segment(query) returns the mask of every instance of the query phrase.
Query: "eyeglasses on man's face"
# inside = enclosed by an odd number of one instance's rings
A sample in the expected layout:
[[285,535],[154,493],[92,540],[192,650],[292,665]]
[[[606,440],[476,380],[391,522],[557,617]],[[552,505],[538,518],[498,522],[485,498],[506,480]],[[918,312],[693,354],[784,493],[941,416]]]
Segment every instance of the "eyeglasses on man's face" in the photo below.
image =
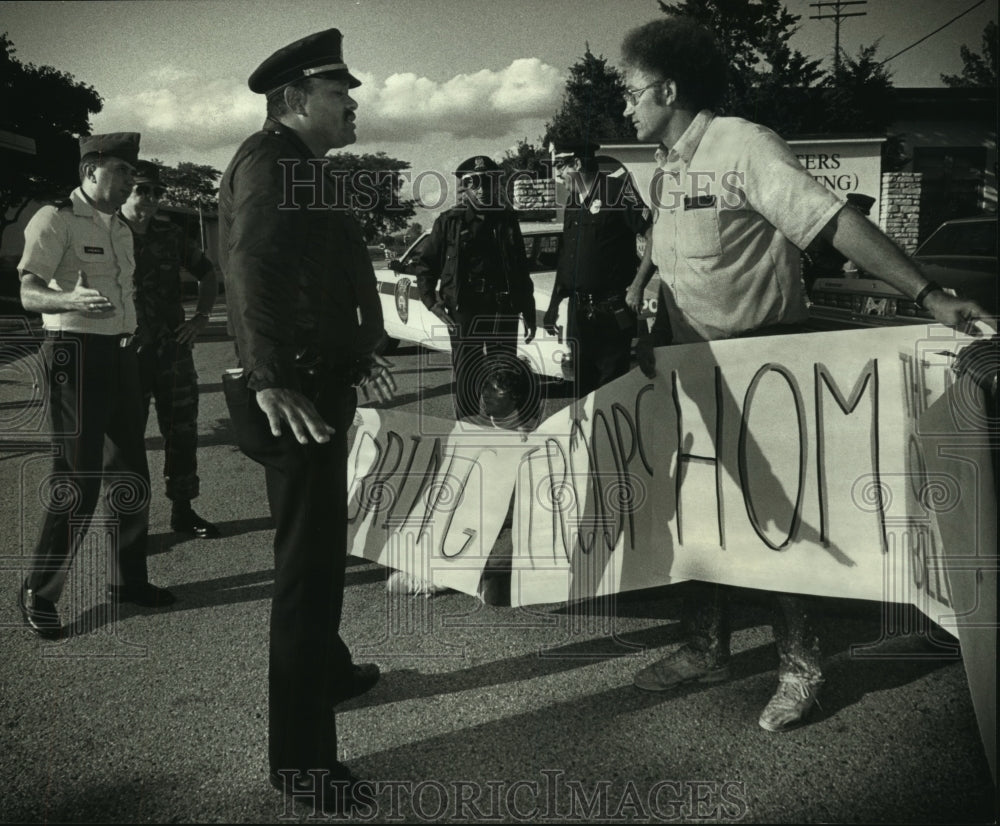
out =
[[135,194],[140,197],[151,197],[155,199],[159,199],[162,198],[166,190],[162,187],[155,187],[143,184],[134,186],[134,190]]
[[638,89],[627,88],[624,92],[624,97],[628,104],[632,106],[637,105],[639,99],[645,91],[659,85],[664,81],[658,80]]

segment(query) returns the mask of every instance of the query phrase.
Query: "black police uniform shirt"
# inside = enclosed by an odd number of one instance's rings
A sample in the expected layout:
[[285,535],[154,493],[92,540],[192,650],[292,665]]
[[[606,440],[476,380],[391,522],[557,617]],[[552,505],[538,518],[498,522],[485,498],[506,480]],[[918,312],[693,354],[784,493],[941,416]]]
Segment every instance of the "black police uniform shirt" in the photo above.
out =
[[301,389],[296,363],[302,358],[317,359],[332,372],[350,373],[359,361],[370,357],[384,333],[382,312],[374,272],[360,226],[344,206],[334,207],[336,186],[295,131],[269,118],[261,131],[245,140],[222,176],[219,193],[220,236],[219,259],[226,281],[229,326],[252,391],[275,387]]
[[450,308],[457,309],[467,302],[477,300],[475,296],[508,292],[512,310],[531,316],[534,312],[533,284],[530,277],[523,237],[515,213],[509,209],[479,211],[466,204],[451,208],[436,218],[430,235],[417,260],[415,272],[422,301],[429,309],[436,304],[439,281],[441,297]]
[[557,268],[556,282],[561,294],[583,293],[599,299],[624,293],[634,278],[637,268],[636,236],[645,232],[650,222],[643,215],[643,206],[629,189],[624,188],[624,179],[601,174],[582,200],[574,195],[567,204],[564,217],[564,229],[561,252]]

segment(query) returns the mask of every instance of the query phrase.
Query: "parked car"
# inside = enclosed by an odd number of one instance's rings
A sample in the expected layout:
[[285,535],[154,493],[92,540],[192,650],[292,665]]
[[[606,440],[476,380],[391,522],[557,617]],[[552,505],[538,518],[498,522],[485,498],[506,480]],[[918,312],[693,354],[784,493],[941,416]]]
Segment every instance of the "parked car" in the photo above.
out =
[[[927,278],[955,295],[976,300],[989,314],[996,316],[998,312],[997,247],[997,219],[994,215],[947,220],[918,247],[913,257]],[[858,277],[829,277],[815,279],[810,295],[811,301],[810,317],[815,326],[827,329],[840,326],[887,326],[903,324],[925,323],[933,318],[929,312],[916,306],[910,298],[883,281],[861,272]]]
[[[519,338],[518,356],[524,357],[538,375],[554,378],[565,378],[572,373],[568,368],[569,348],[562,333],[566,328],[567,301],[561,302],[558,320],[560,335],[551,335],[542,328],[542,319],[551,298],[562,237],[562,224],[538,222],[521,222],[521,227],[535,295],[537,331],[535,339],[529,344],[523,342],[523,326]],[[401,340],[414,342],[434,350],[450,351],[450,340],[445,325],[425,307],[419,296],[414,276],[417,257],[429,237],[429,232],[425,232],[396,260],[389,261],[385,269],[375,269],[388,339],[384,352],[392,352]],[[655,313],[655,279],[647,290],[644,314]]]

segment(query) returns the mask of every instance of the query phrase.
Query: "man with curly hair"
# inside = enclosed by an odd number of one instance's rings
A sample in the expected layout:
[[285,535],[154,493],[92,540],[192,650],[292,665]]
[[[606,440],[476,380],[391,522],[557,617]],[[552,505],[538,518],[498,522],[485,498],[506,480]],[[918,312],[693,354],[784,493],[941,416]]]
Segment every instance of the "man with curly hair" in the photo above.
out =
[[[957,298],[925,279],[911,260],[871,222],[810,177],[783,139],[768,128],[737,117],[722,117],[715,114],[725,94],[727,66],[712,32],[686,17],[672,15],[629,31],[622,46],[626,67],[625,116],[631,120],[641,141],[657,141],[658,188],[652,193],[654,220],[648,252],[662,282],[660,294],[675,344],[804,331],[800,325],[809,317],[800,271],[800,252],[819,236],[863,269],[893,285],[945,324],[965,327],[986,313],[974,302]],[[637,673],[634,683],[643,690],[665,691],[687,682],[715,683],[729,678],[730,633],[728,617],[729,587],[695,582],[684,600],[681,621],[687,640],[680,648]],[[780,732],[803,721],[812,709],[823,681],[820,650],[806,596],[776,593],[773,627],[780,658],[779,688],[759,718],[761,728]],[[647,268],[640,268],[631,293],[645,286]]]

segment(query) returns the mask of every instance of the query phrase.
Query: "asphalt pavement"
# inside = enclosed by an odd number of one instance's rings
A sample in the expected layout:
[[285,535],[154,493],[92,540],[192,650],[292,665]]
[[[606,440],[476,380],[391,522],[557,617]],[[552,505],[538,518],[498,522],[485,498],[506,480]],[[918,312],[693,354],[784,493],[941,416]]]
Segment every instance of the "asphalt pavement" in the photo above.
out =
[[[751,594],[735,603],[732,679],[724,683],[650,695],[632,687],[632,674],[680,642],[678,619],[684,584],[618,595],[612,604],[545,605],[524,609],[485,606],[472,596],[450,592],[430,598],[388,595],[382,567],[352,557],[348,562],[343,634],[359,661],[377,662],[384,674],[373,691],[340,707],[338,718],[341,758],[371,783],[372,802],[354,818],[374,822],[523,822],[984,823],[996,821],[996,800],[960,657],[921,631],[917,616],[902,608],[889,625],[881,604],[824,599],[820,627],[828,662],[822,704],[806,726],[778,735],[760,729],[756,719],[776,686],[776,656],[763,602]],[[307,810],[290,811],[267,783],[266,726],[267,643],[273,536],[260,469],[235,449],[219,378],[234,358],[217,310],[208,334],[195,348],[201,385],[199,513],[221,526],[220,540],[189,540],[171,532],[162,483],[163,444],[152,419],[146,436],[153,484],[149,569],[152,582],[171,588],[179,601],[164,612],[124,606],[116,617],[102,598],[106,537],[98,520],[76,562],[60,611],[73,633],[61,643],[44,643],[23,628],[16,604],[19,583],[36,535],[40,510],[36,493],[48,466],[30,338],[5,335],[7,357],[0,361],[0,632],[3,656],[0,662],[0,819],[4,822],[266,822],[309,819]],[[393,406],[446,416],[450,407],[447,365],[405,345],[393,357],[401,390]],[[565,392],[549,387],[549,410],[566,403]]]

